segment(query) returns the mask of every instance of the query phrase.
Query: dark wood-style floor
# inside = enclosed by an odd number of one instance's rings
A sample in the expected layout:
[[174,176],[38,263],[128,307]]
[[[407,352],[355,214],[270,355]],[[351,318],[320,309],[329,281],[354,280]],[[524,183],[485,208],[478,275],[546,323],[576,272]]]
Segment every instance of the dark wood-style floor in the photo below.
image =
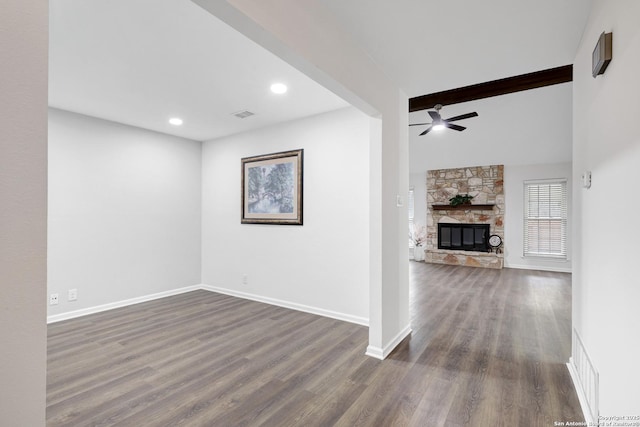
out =
[[565,363],[570,355],[570,276],[566,274],[506,269],[502,271],[411,263],[411,309],[413,333],[383,362],[364,355],[368,337],[366,327],[204,291],[198,291],[49,325],[47,408],[47,426],[375,426],[553,426],[556,421],[584,421]]

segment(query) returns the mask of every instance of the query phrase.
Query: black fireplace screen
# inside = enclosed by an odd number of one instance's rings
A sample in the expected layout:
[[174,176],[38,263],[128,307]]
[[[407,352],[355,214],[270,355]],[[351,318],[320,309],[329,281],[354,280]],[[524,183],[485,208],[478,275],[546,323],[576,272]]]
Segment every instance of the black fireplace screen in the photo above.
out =
[[490,231],[489,224],[472,224],[450,223],[440,223],[438,226],[438,249],[462,250],[469,251],[481,251],[486,252],[489,250],[488,241]]

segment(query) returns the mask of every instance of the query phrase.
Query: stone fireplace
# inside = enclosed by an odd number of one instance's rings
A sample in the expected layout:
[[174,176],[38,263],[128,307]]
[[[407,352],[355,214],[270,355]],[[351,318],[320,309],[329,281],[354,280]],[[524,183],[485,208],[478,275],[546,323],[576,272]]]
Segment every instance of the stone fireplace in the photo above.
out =
[[[425,253],[425,262],[502,269],[504,262],[502,253],[489,252],[485,242],[489,235],[496,234],[504,240],[504,165],[492,165],[453,169],[433,170],[427,171],[427,239]],[[449,206],[449,199],[458,194],[468,194],[474,197],[471,204],[454,207]],[[443,247],[443,236],[447,247]]]

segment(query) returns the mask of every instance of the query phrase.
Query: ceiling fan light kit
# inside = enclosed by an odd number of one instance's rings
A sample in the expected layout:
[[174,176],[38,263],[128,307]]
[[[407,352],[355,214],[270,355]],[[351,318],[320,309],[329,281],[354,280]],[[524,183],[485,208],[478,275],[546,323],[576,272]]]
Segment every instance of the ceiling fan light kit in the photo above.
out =
[[466,127],[451,123],[451,122],[479,116],[477,112],[473,112],[445,119],[441,118],[440,111],[443,106],[440,104],[436,104],[433,110],[429,110],[428,113],[432,120],[432,123],[421,123],[409,124],[409,126],[417,126],[428,125],[427,129],[420,133],[420,137],[428,133],[432,130],[437,131],[443,130],[445,128],[452,129],[458,131],[462,131],[466,129]]

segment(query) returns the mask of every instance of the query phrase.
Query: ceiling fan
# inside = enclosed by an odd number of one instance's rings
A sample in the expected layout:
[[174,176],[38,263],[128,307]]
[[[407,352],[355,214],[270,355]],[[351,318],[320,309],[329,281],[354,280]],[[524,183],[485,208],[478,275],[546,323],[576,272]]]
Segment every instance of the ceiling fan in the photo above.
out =
[[449,128],[458,131],[462,131],[467,128],[450,122],[461,120],[478,116],[478,112],[473,112],[449,118],[450,119],[441,119],[440,111],[443,106],[439,103],[433,107],[435,111],[429,109],[428,113],[432,119],[432,123],[423,123],[409,124],[409,126],[414,126],[429,125],[429,127],[418,136],[421,136],[426,134],[433,130],[440,130],[445,128]]

